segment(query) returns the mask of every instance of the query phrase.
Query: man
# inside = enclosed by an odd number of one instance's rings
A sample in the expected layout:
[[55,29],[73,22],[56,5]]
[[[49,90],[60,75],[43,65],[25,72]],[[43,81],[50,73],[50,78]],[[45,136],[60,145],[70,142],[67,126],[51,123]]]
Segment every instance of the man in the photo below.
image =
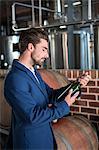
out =
[[[10,148],[16,150],[20,149],[21,150],[40,150],[51,150],[55,148],[56,146],[55,138],[54,137],[51,126],[51,122],[56,119],[63,117],[63,116],[68,114],[70,110],[70,106],[74,103],[77,96],[78,96],[79,92],[78,92],[73,96],[71,96],[72,92],[71,90],[68,95],[63,99],[60,101],[55,100],[53,94],[55,95],[55,91],[48,86],[42,79],[39,73],[35,68],[35,64],[41,66],[44,61],[49,57],[48,50],[48,37],[46,32],[40,29],[30,29],[22,32],[20,36],[19,42],[20,56],[18,60],[14,60],[12,66],[12,67],[7,76],[5,80],[4,93],[6,99],[9,104],[12,108],[12,115],[11,130],[10,132],[8,145],[13,147],[6,148],[8,149]],[[86,85],[87,84],[89,80],[89,76],[87,74],[86,77],[82,79],[81,80],[82,85]],[[52,104],[51,108],[48,104]],[[56,90],[56,94],[58,90]]]

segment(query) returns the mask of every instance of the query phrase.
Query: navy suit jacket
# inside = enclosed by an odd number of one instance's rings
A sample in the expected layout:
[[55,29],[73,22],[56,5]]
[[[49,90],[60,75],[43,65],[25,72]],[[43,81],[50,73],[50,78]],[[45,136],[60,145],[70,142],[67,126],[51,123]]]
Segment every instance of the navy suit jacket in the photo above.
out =
[[[58,102],[51,98],[51,94],[53,93],[53,89],[48,86],[42,79],[39,73],[38,72],[38,76],[40,83],[38,83],[31,71],[23,65],[21,64],[16,60],[14,60],[12,66],[12,67],[7,76],[5,80],[4,90],[4,94],[7,101],[12,108],[12,114],[11,131],[9,137],[11,144],[12,142],[13,148],[11,149],[19,149],[28,150],[32,149],[37,150],[35,149],[45,150],[50,149],[48,150],[54,149],[54,140],[55,140],[51,126],[51,124],[52,120],[60,118],[69,113],[70,109],[66,102],[64,101]],[[50,103],[56,104],[53,107],[49,108],[48,105]]]

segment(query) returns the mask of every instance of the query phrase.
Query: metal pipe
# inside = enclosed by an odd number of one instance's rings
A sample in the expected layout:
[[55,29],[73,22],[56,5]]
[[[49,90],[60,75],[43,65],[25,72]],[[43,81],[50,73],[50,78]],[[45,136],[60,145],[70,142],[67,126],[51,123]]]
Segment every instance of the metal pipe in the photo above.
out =
[[63,53],[64,67],[65,69],[69,69],[68,57],[68,53],[67,42],[67,33],[65,31],[62,35],[63,43]]
[[54,14],[55,19],[59,19],[57,18],[61,17],[61,0],[55,0],[55,16]]
[[[42,28],[50,28],[59,27],[60,29],[60,26],[65,26],[65,29],[67,26],[74,25],[82,25],[79,27],[84,27],[84,25],[88,25],[87,26],[87,27],[90,26],[90,23],[93,23],[94,26],[94,22],[95,23],[99,22],[99,19],[95,19],[95,20],[81,21],[70,22],[62,23],[57,24],[59,23],[52,25],[51,25],[42,26]],[[38,26],[37,28],[39,28]],[[85,26],[85,27],[86,27],[86,26]]]
[[41,4],[41,0],[39,0],[39,26],[42,26],[42,13]]
[[[15,2],[15,3],[12,4],[14,5],[18,5],[30,8],[32,8],[32,5],[20,3],[19,2]],[[55,10],[50,9],[43,7],[41,7],[41,9],[47,11],[51,12],[55,12]],[[34,6],[35,9],[39,9],[39,7],[38,6]]]
[[[15,18],[15,6],[16,4],[19,5],[20,3],[14,3],[12,6],[12,28],[15,32],[29,29],[30,27],[31,26],[24,28],[22,28],[18,29],[17,26]],[[26,8],[27,6],[28,8],[28,6],[24,4]],[[20,5],[23,6],[23,4]]]
[[92,12],[91,5],[91,0],[88,0],[88,19],[91,20],[92,19],[92,15],[91,10]]
[[61,0],[57,0],[57,10],[60,16],[61,16]]
[[[90,26],[90,67],[93,68],[95,67],[95,63],[94,60],[95,62],[94,53],[94,34],[93,23],[91,23]],[[92,18],[92,11],[91,0],[88,0],[88,19],[91,20]]]
[[[13,5],[12,5],[12,28],[14,31],[21,31],[21,30],[26,30],[30,28],[32,28],[30,26],[25,28],[20,28],[21,29],[17,28],[16,20],[15,20],[15,5],[20,5],[21,6],[32,8],[32,26],[35,26],[35,19],[34,19],[34,8],[36,8],[36,9],[40,9],[40,12],[41,10],[50,11],[50,12],[56,12],[53,10],[44,7],[41,7],[41,8],[37,7],[37,6],[34,6],[34,3],[33,3],[34,0],[33,1],[31,0],[32,1],[32,5],[24,4],[23,3],[18,3],[18,2],[13,3]],[[42,23],[41,20],[39,20],[40,21],[40,25]],[[40,15],[42,15],[40,14]],[[40,2],[41,3],[41,2]],[[41,5],[41,4],[40,5]],[[33,6],[34,6],[34,7]],[[41,13],[41,12],[40,13]],[[40,19],[40,18],[39,18]]]
[[16,25],[12,25],[12,29],[16,32],[19,31],[26,30],[31,28],[31,26],[24,28],[16,28]]
[[55,50],[55,35],[56,34],[52,33],[50,34],[49,35],[50,47],[51,59],[51,63],[52,69],[56,69],[56,63]]
[[34,8],[34,0],[31,0],[32,6],[32,27],[36,26],[35,25],[35,21]]
[[12,24],[16,24],[15,15],[15,4],[13,4],[12,7]]
[[64,17],[65,13],[64,4],[64,0],[62,0],[62,14]]

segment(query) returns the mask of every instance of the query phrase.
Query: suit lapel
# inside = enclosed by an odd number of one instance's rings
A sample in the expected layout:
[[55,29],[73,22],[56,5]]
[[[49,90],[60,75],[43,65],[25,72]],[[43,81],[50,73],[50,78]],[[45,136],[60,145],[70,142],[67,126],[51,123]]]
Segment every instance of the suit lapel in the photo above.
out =
[[40,90],[44,95],[46,97],[47,97],[46,93],[46,89],[44,83],[41,78],[39,74],[37,77],[40,83],[38,83],[38,82],[31,71],[29,70],[25,73],[29,74],[27,75],[31,77],[30,78],[34,81],[32,82],[36,82],[35,83]]
[[42,89],[45,89],[45,85],[43,80],[42,79],[40,74],[37,69],[35,69],[35,73],[40,83],[40,87],[41,85]]
[[37,75],[37,77],[40,82],[39,84],[38,82],[31,71],[19,62],[16,60],[14,60],[13,62],[13,66],[12,64],[13,68],[16,67],[21,70],[28,74],[28,75],[37,86],[43,94],[46,98],[47,97],[45,85],[40,75],[36,69]]

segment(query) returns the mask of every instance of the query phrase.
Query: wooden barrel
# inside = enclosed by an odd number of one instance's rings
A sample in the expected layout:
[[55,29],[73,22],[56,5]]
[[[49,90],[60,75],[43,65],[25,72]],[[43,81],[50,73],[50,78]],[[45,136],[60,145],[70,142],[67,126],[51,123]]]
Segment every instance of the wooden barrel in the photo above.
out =
[[60,88],[61,87],[67,85],[69,82],[65,76],[64,75],[52,70],[50,70],[40,69],[39,71],[43,79],[48,85],[54,89]]
[[4,93],[3,95],[4,91],[3,92],[4,87],[4,78],[2,78],[4,77],[0,78],[0,127],[7,128],[9,128],[11,120],[11,109],[7,102],[6,101],[4,97]]
[[53,124],[53,131],[56,138],[56,141],[58,146],[58,150],[98,150],[98,138],[96,132],[93,127],[89,121],[89,120],[82,116],[77,115],[75,116],[69,116],[58,120],[58,122]]

